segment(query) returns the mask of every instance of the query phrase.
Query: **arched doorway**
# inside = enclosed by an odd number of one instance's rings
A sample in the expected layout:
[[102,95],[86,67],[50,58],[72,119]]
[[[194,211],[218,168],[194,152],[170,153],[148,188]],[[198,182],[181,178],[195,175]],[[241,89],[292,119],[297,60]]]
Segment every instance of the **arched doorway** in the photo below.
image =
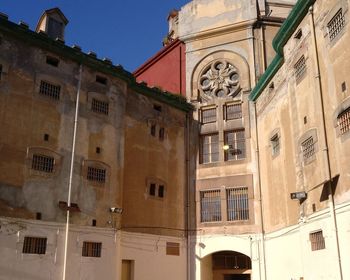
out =
[[247,256],[241,253],[233,251],[220,251],[207,256],[201,260],[201,280],[251,280],[251,259]]

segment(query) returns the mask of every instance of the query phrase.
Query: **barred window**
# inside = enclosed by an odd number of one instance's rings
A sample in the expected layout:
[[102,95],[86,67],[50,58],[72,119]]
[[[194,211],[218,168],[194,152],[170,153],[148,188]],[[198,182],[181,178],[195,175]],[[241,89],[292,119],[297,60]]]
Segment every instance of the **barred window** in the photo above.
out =
[[297,82],[301,80],[301,79],[304,75],[306,71],[306,62],[305,57],[303,54],[300,59],[295,63],[294,67],[295,73],[295,77]]
[[55,100],[59,100],[60,96],[60,91],[61,89],[60,85],[56,85],[49,83],[45,81],[41,81],[40,86],[39,93],[42,95],[47,96]]
[[175,242],[166,242],[166,255],[180,256],[178,255],[180,255],[180,244]]
[[245,157],[245,133],[244,129],[239,129],[241,130],[228,131],[224,133],[224,142],[225,146],[228,146],[228,149],[225,150],[225,161],[232,160],[237,160],[244,159]]
[[109,111],[109,103],[104,101],[99,100],[94,98],[92,98],[91,109],[93,112],[102,114],[107,115],[108,115]]
[[22,253],[27,254],[45,254],[46,250],[47,242],[47,238],[35,237],[30,237],[26,236],[25,238],[24,236],[24,241],[23,246]]
[[217,134],[211,134],[209,135],[202,135],[200,138],[200,163],[208,163],[217,162],[219,159],[219,135]]
[[305,161],[311,158],[315,153],[315,145],[313,137],[311,136],[301,143],[302,150],[303,156],[304,161]]
[[248,188],[246,187],[238,187],[234,188],[230,188],[226,189],[227,209],[227,220],[230,221],[236,221],[249,220],[249,209],[248,192]]
[[200,112],[201,112],[201,123],[203,124],[216,122],[217,117],[216,116],[216,108],[210,108],[204,109],[202,108]]
[[83,257],[101,257],[102,245],[102,243],[100,242],[88,242],[84,241],[83,243],[82,254]]
[[220,190],[211,190],[209,191],[201,191],[200,194],[201,216],[201,222],[216,222],[221,221],[222,217],[221,216],[221,201]]
[[242,118],[242,107],[241,103],[237,104],[229,104],[225,105],[225,120],[231,120],[238,119]]
[[278,154],[279,154],[280,148],[280,138],[278,134],[275,134],[270,140],[272,148],[272,155],[274,156]]
[[318,250],[325,249],[325,241],[324,239],[322,230],[318,230],[320,231],[313,232],[309,234],[309,236],[311,244],[311,250],[314,251]]
[[93,181],[101,183],[104,183],[106,179],[106,169],[93,167],[89,166],[87,170],[87,178],[89,181]]
[[340,134],[343,134],[349,131],[350,131],[350,107],[349,107],[338,115],[337,119],[338,125],[340,129]]
[[54,164],[55,162],[54,157],[52,157],[44,155],[37,154],[33,154],[32,161],[32,169],[49,173],[52,173],[54,170]]
[[345,26],[345,19],[341,9],[339,9],[337,13],[334,16],[329,22],[327,25],[330,41],[333,41]]

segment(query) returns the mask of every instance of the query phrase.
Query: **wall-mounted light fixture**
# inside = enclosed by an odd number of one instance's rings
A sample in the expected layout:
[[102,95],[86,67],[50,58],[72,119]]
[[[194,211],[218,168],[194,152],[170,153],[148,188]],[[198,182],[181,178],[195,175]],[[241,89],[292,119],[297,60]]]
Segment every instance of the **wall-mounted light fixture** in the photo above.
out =
[[122,214],[123,210],[124,209],[116,207],[112,207],[109,209],[111,213]]

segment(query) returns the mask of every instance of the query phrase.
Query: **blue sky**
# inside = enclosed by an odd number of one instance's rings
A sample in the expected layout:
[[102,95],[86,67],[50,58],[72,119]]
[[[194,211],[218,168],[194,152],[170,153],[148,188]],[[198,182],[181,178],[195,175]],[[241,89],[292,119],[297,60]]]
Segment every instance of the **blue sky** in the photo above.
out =
[[113,0],[101,0],[97,1],[89,0],[0,0],[0,12],[8,14],[9,20],[17,23],[21,20],[29,24],[31,30],[35,29],[38,20],[44,10],[55,7],[59,7],[69,20],[69,24],[66,28],[65,39],[67,45],[77,44],[82,47],[84,52],[91,50],[96,52],[99,58],[107,57],[111,59],[114,64],[120,64],[129,71],[133,71],[144,62],[162,48],[162,39],[168,32],[167,18],[169,11],[174,8],[179,9],[191,0],[127,0],[123,1]]

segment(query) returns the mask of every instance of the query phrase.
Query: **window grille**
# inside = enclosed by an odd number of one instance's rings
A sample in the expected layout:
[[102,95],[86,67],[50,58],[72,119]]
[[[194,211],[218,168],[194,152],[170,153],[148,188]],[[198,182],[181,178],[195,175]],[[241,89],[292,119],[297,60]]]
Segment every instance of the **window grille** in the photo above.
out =
[[318,250],[325,249],[325,241],[323,235],[322,230],[319,231],[311,233],[310,234],[309,236],[311,244],[311,250],[314,251]]
[[82,254],[83,257],[101,257],[102,243],[100,242],[88,242],[84,241],[83,243]]
[[219,138],[218,134],[212,134],[208,135],[203,135],[201,136],[200,155],[200,163],[208,163],[217,162],[219,159]]
[[350,129],[350,107],[340,113],[337,119],[338,123],[338,125],[340,128],[340,134],[343,134],[349,131]]
[[166,255],[180,256],[178,255],[180,255],[180,244],[175,242],[166,242]]
[[299,81],[300,81],[306,71],[306,62],[304,54],[295,64],[294,67],[296,80]]
[[107,78],[97,75],[96,76],[96,82],[101,84],[106,85],[107,83]]
[[344,28],[345,24],[345,19],[341,9],[339,9],[337,13],[334,16],[329,22],[327,25],[330,41],[333,41],[336,37],[341,31]]
[[41,81],[39,92],[42,95],[47,96],[53,99],[58,100],[59,100],[60,96],[60,91],[61,87],[59,85],[55,85],[47,82],[45,81]]
[[227,209],[227,220],[230,221],[236,221],[249,220],[249,207],[248,192],[248,188],[246,187],[240,187],[236,188],[232,188],[226,189]]
[[244,159],[246,154],[245,149],[245,134],[244,129],[240,129],[242,130],[229,131],[224,133],[224,144],[229,146],[229,149],[225,150],[225,159],[226,161],[231,160],[237,160]]
[[221,216],[221,201],[220,190],[211,190],[209,191],[204,191],[200,192],[201,214],[201,222],[216,222],[221,221],[222,217]]
[[89,181],[93,181],[101,183],[104,183],[106,178],[106,169],[98,168],[89,166],[87,170],[87,178]]
[[93,98],[92,101],[91,106],[91,110],[96,113],[105,114],[103,115],[108,115],[109,111],[109,103],[104,101],[103,101]]
[[225,106],[226,107],[225,118],[227,120],[231,120],[238,119],[242,118],[242,108],[241,104],[230,104]]
[[45,254],[46,250],[47,240],[47,238],[35,237],[30,237],[26,236],[25,238],[24,236],[24,241],[23,246],[22,253],[27,254]]
[[32,169],[49,173],[52,173],[54,170],[54,165],[55,161],[53,157],[38,154],[34,154],[32,160]]
[[270,141],[272,146],[272,155],[277,155],[279,153],[280,149],[280,138],[278,134],[275,134],[271,139]]
[[313,137],[312,136],[308,138],[303,142],[301,143],[303,156],[303,159],[306,160],[310,159],[315,153],[315,145]]
[[216,116],[216,108],[212,108],[208,109],[201,109],[201,123],[203,124],[216,122],[217,117]]

